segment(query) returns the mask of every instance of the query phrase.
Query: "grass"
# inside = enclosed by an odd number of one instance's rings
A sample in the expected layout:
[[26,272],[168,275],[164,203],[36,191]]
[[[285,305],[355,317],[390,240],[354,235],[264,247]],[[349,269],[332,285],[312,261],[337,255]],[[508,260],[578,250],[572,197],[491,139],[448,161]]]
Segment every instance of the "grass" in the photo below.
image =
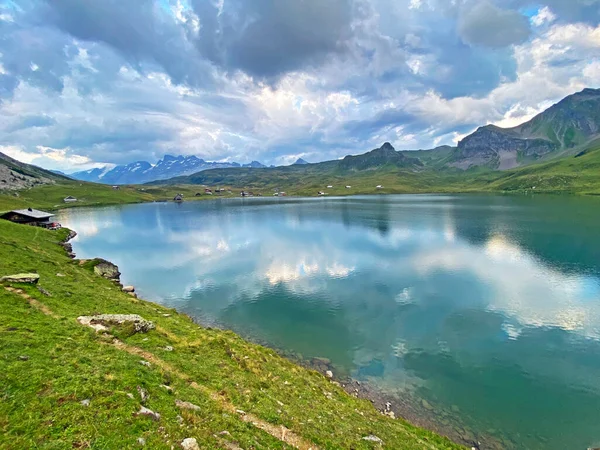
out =
[[[341,171],[333,164],[327,163],[305,166],[294,166],[269,169],[221,169],[206,171],[187,177],[181,177],[173,180],[158,182],[164,187],[171,183],[190,183],[214,185],[222,183],[238,188],[261,190],[267,195],[282,190],[291,195],[316,196],[320,190],[332,195],[412,193],[507,192],[524,192],[531,191],[552,193],[600,194],[600,148],[594,146],[581,157],[570,155],[557,159],[507,171],[495,171],[483,168],[476,168],[463,171],[456,169],[438,169],[436,161],[422,168],[401,168],[385,166],[375,170],[351,171]],[[376,185],[382,185],[384,189],[377,189]],[[326,188],[330,184],[334,188]]]
[[[94,275],[91,265],[69,259],[58,243],[66,236],[67,230],[51,231],[0,221],[0,276],[33,271],[41,275],[39,284],[50,296],[43,293],[35,286],[0,286],[0,449],[38,448],[49,449],[86,448],[107,449],[136,448],[139,438],[144,438],[148,449],[176,448],[184,438],[193,437],[205,448],[285,449],[289,448],[354,449],[384,448],[395,449],[456,449],[460,447],[435,434],[380,414],[369,402],[352,397],[319,373],[302,368],[279,356],[273,351],[247,342],[231,332],[199,327],[190,318],[175,311],[127,295],[111,282]],[[125,328],[112,328],[108,334],[97,333],[77,322],[76,317],[99,313],[121,313],[138,314],[156,324],[157,328],[145,334],[136,334]],[[138,386],[150,395],[144,406],[162,415],[159,421],[136,414],[142,404]],[[175,405],[176,398],[200,406],[198,411],[182,410]],[[370,434],[382,438],[383,444],[362,440]],[[81,405],[82,400],[90,400],[89,406]],[[286,439],[280,435],[286,429]]]
[[[39,186],[24,190],[14,191],[0,191],[0,211],[4,211],[19,208],[26,208],[30,206],[40,209],[49,210],[83,206],[98,206],[159,201],[171,201],[177,193],[183,194],[186,201],[214,198],[210,195],[204,195],[204,189],[199,186],[186,185],[168,186],[121,186],[118,190],[106,185],[82,182],[67,181],[54,184]],[[76,197],[79,201],[72,203],[64,203],[63,199],[70,195]],[[222,194],[223,197],[235,196],[233,194]],[[197,197],[195,193],[203,194]]]

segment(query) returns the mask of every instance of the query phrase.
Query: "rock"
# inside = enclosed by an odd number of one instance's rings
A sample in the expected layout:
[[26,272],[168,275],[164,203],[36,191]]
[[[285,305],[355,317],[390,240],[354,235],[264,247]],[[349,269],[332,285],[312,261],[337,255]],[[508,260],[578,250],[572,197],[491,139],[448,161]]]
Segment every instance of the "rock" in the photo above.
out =
[[138,444],[141,446],[145,446],[146,444],[146,440],[142,437],[141,437],[137,439]]
[[142,404],[143,403],[145,403],[147,401],[148,397],[148,392],[143,388],[139,386],[137,386],[137,390],[140,396]]
[[65,239],[64,243],[71,240],[77,236],[77,233],[75,231],[71,230],[70,229],[69,233]]
[[171,317],[171,314],[163,314],[162,313],[163,317]]
[[182,449],[187,450],[200,450],[200,448],[195,438],[185,438],[181,443],[181,445]]
[[175,403],[178,408],[183,409],[197,411],[201,411],[201,408],[198,406],[186,401],[176,400]]
[[148,361],[142,360],[138,361],[143,365],[147,367],[151,367],[151,365]]
[[0,277],[0,282],[17,283],[30,284],[34,284],[38,283],[40,276],[35,273],[23,273],[19,274],[12,275]]
[[80,402],[80,403],[82,406],[89,407],[90,405],[90,401],[91,403],[90,399],[85,399]]
[[173,391],[173,388],[170,386],[162,384],[162,385],[159,386],[165,389],[170,392]]
[[171,346],[168,346],[164,347],[165,352],[166,351],[171,352],[175,349]]
[[331,360],[327,359],[329,358],[317,357],[312,358],[312,360],[314,364],[327,366],[331,365]]
[[57,273],[56,276],[59,277],[65,277],[65,275],[61,273]]
[[134,286],[124,286],[122,289],[122,291],[127,293],[131,293],[135,292],[135,290]]
[[333,378],[333,372],[331,370],[327,370],[325,373],[326,377],[329,378]]
[[129,399],[134,399],[134,395],[130,393],[126,393],[127,397],[131,398]]
[[160,420],[160,414],[153,411],[141,405],[140,409],[136,415],[142,415],[147,416],[157,421]]
[[422,406],[426,409],[431,411],[432,409],[433,411],[433,406],[426,400],[423,399],[421,402]]
[[128,295],[132,296],[133,298],[137,298],[137,294],[134,292],[128,292]]
[[38,290],[44,295],[50,297],[52,297],[51,293],[45,289],[39,286],[38,285]]
[[362,440],[379,443],[380,443],[384,442],[378,437],[374,435],[370,435],[362,438]]
[[183,425],[184,421],[183,417],[179,415],[178,416],[177,414],[176,419],[179,425]]
[[454,413],[460,412],[460,408],[459,410],[458,406],[454,405],[452,405],[452,412],[456,412]]
[[24,355],[20,355],[18,358],[19,360],[24,361],[28,361],[30,359],[29,356]]
[[108,261],[104,260],[100,260],[100,261],[94,268],[94,272],[98,275],[104,278],[112,280],[119,280],[121,275],[119,271],[118,266]]
[[100,325],[102,330],[106,330],[108,325],[121,325],[129,323],[133,323],[135,332],[145,333],[155,328],[154,323],[146,320],[139,315],[131,314],[100,314],[102,315],[90,316],[81,316],[77,319],[80,324],[94,328],[98,331],[97,325]]

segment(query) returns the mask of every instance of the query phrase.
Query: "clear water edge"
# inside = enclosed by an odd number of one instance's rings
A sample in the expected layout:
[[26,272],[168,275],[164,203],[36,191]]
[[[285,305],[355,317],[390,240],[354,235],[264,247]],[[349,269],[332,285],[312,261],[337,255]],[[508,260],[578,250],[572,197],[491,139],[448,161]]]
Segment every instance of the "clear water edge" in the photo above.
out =
[[79,257],[103,257],[119,264],[126,283],[136,285],[142,297],[174,307],[199,319],[202,323],[223,326],[259,342],[305,358],[326,357],[332,361],[336,371],[370,383],[388,395],[397,397],[406,411],[411,410],[415,420],[468,437],[494,436],[506,448],[586,448],[600,443],[600,432],[594,420],[600,405],[600,239],[596,229],[600,219],[599,199],[568,197],[446,196],[422,195],[312,199],[252,199],[176,204],[151,204],[61,212],[60,220],[80,233],[73,245]]

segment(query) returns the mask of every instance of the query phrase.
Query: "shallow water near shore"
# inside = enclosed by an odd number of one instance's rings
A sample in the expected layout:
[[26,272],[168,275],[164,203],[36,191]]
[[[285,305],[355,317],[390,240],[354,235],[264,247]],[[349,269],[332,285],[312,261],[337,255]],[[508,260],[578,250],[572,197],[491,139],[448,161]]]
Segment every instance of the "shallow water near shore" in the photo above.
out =
[[600,446],[600,429],[597,422],[600,397],[600,199],[562,196],[409,195],[306,199],[263,198],[148,204],[62,211],[57,219],[80,234],[72,243],[79,258],[104,257],[120,266],[123,284],[133,284],[142,298],[174,307],[208,325],[221,326],[302,359],[327,358],[337,376],[362,380],[398,401],[398,409],[414,421],[459,437],[499,443],[505,447],[536,449],[574,449]]

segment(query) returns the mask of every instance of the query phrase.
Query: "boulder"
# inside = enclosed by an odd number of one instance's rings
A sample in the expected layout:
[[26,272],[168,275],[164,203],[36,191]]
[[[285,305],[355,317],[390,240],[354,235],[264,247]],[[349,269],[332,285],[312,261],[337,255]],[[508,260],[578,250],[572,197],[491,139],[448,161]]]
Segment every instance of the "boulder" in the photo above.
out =
[[135,290],[134,286],[124,286],[122,289],[122,291],[127,293],[131,293],[135,292]]
[[133,324],[135,332],[145,333],[155,328],[154,323],[145,319],[138,315],[134,314],[100,314],[102,315],[88,316],[81,316],[77,319],[79,323],[94,328],[98,331],[102,330],[106,330],[108,325],[121,325],[130,323]]
[[12,275],[0,277],[0,282],[17,283],[34,284],[38,283],[40,276],[35,273],[23,273],[19,274]]
[[101,260],[94,268],[94,272],[98,275],[104,278],[118,281],[120,278],[120,274],[118,266],[110,262],[105,260]]
[[186,401],[176,400],[175,403],[178,408],[183,409],[195,411],[200,411],[201,409],[200,407],[191,403]]
[[384,442],[378,437],[374,435],[370,435],[362,438],[362,440],[379,443],[380,443]]
[[187,450],[200,450],[200,448],[195,438],[185,438],[181,443],[181,445],[182,449]]
[[140,409],[136,415],[140,416],[140,415],[149,417],[156,421],[160,420],[161,415],[141,405]]

